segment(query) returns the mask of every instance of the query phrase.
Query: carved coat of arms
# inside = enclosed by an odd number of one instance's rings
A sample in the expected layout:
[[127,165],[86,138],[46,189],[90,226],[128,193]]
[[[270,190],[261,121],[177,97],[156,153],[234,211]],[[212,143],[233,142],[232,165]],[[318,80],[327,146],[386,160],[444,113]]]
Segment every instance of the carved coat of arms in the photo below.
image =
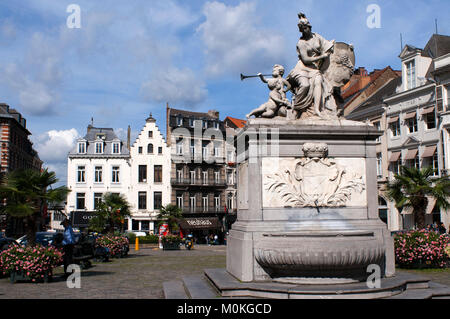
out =
[[349,172],[334,160],[326,157],[327,147],[325,144],[305,144],[303,149],[305,154],[304,158],[296,159],[292,166],[274,174],[266,175],[265,187],[268,192],[276,196],[285,206],[298,207],[340,207],[345,206],[355,192],[362,193],[365,188],[365,184],[361,175]]

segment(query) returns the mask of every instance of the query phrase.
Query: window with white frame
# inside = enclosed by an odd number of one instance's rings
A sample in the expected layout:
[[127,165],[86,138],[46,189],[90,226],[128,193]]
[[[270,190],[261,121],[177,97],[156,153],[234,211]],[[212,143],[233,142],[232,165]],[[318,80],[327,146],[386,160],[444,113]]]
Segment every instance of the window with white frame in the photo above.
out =
[[377,175],[378,177],[382,177],[383,176],[382,165],[382,153],[377,153]]
[[102,198],[103,194],[101,193],[94,193],[94,210],[98,209],[102,201]]
[[84,183],[86,182],[85,177],[85,166],[78,166],[77,169],[77,182],[80,183]]
[[95,166],[94,173],[94,182],[97,183],[102,183],[102,166]]
[[103,153],[103,142],[96,142],[96,147],[95,149],[97,154],[99,154]]
[[86,152],[86,142],[79,142],[78,145],[78,153],[81,154],[85,154]]
[[183,195],[181,194],[177,194],[177,204],[178,208],[181,208],[182,210],[183,206]]
[[[382,130],[381,129],[381,125],[379,121],[375,121],[377,122],[373,122],[373,124],[378,131]],[[381,137],[378,137],[376,140],[376,142],[381,142]]]
[[203,171],[202,174],[203,180],[203,184],[206,184],[204,185],[208,184],[208,171]]
[[415,111],[414,113],[408,114],[406,116],[405,123],[408,128],[410,134],[413,133],[417,132],[418,127],[417,122],[417,117]]
[[180,116],[178,116],[177,119],[177,124],[178,126],[182,126],[183,124],[183,118]]
[[113,166],[112,169],[112,183],[119,183],[120,181],[120,167],[118,166]]
[[177,141],[176,146],[176,154],[178,155],[182,155],[183,153],[183,140],[181,139]]
[[207,129],[208,127],[208,121],[204,120],[203,119],[202,124],[204,129]]
[[407,88],[408,90],[413,89],[416,87],[416,71],[415,60],[411,60],[411,61],[405,63],[406,70],[407,84]]
[[216,211],[219,211],[220,209],[220,195],[216,195],[214,198],[215,208]]
[[401,134],[400,123],[398,118],[392,120],[390,120],[389,127],[389,128],[392,137],[400,136]]
[[219,183],[220,181],[220,171],[215,171],[214,174],[215,183]]
[[76,208],[77,210],[81,210],[85,209],[85,193],[77,193],[76,196]]
[[112,145],[113,150],[112,151],[113,154],[119,154],[120,152],[120,143],[118,142],[114,142]]
[[193,118],[190,118],[189,121],[189,126],[193,128],[195,124],[195,122]]
[[444,110],[443,95],[443,87],[441,84],[440,86],[436,86],[436,108],[438,112],[442,112]]
[[218,122],[214,122],[214,127],[215,129],[219,129],[220,127],[220,123]]
[[208,197],[207,195],[203,195],[202,200],[202,202],[203,212],[207,212],[208,210]]
[[190,198],[190,209],[191,211],[195,211],[196,205],[196,199],[195,195],[191,195]]

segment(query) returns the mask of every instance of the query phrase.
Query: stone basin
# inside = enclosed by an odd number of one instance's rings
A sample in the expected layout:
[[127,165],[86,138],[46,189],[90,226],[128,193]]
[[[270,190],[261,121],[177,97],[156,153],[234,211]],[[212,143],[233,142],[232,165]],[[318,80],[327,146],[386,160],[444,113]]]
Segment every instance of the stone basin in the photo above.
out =
[[291,233],[263,234],[262,238],[256,242],[254,251],[256,261],[269,275],[273,279],[277,281],[308,284],[330,284],[365,281],[371,273],[367,273],[367,267],[372,264],[376,264],[383,268],[385,249],[381,240],[375,237],[372,231],[345,230],[343,231],[316,231]]

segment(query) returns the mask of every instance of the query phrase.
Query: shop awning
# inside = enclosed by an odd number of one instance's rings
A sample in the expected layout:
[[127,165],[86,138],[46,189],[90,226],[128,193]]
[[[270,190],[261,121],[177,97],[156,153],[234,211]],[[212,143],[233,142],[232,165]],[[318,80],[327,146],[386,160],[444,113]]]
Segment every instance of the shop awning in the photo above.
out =
[[422,158],[430,157],[434,156],[435,152],[436,152],[437,146],[435,145],[431,146],[427,146],[424,151],[422,155]]
[[397,151],[399,152],[392,152],[391,156],[389,160],[389,162],[394,162],[398,161],[399,157],[400,159],[401,151]]
[[199,217],[197,218],[188,218],[180,219],[179,222],[180,227],[185,230],[211,229],[215,229],[219,228],[219,221],[218,217]]
[[431,106],[433,107],[430,107],[423,109],[421,114],[423,115],[428,114],[434,112],[435,108],[435,106]]
[[412,149],[408,150],[406,155],[404,159],[407,160],[411,160],[415,158],[416,158],[418,151],[418,149]]
[[395,117],[393,117],[388,119],[388,123],[392,123],[398,121],[399,117],[397,116]]
[[415,112],[407,113],[404,118],[405,120],[410,119],[416,117],[416,112],[414,111]]

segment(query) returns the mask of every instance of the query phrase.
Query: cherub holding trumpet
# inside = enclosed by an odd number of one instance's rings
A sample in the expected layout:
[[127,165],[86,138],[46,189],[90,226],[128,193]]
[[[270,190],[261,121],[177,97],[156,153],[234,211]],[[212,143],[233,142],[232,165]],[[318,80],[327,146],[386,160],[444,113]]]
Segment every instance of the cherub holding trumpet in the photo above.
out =
[[288,81],[283,78],[284,72],[285,71],[283,66],[276,64],[273,68],[272,79],[266,79],[260,72],[258,75],[263,83],[267,83],[270,90],[269,96],[269,100],[253,111],[246,116],[248,119],[252,116],[266,118],[273,118],[277,116],[286,117],[287,113],[287,108],[291,108],[291,103],[286,97],[286,92],[290,90],[291,86]]

